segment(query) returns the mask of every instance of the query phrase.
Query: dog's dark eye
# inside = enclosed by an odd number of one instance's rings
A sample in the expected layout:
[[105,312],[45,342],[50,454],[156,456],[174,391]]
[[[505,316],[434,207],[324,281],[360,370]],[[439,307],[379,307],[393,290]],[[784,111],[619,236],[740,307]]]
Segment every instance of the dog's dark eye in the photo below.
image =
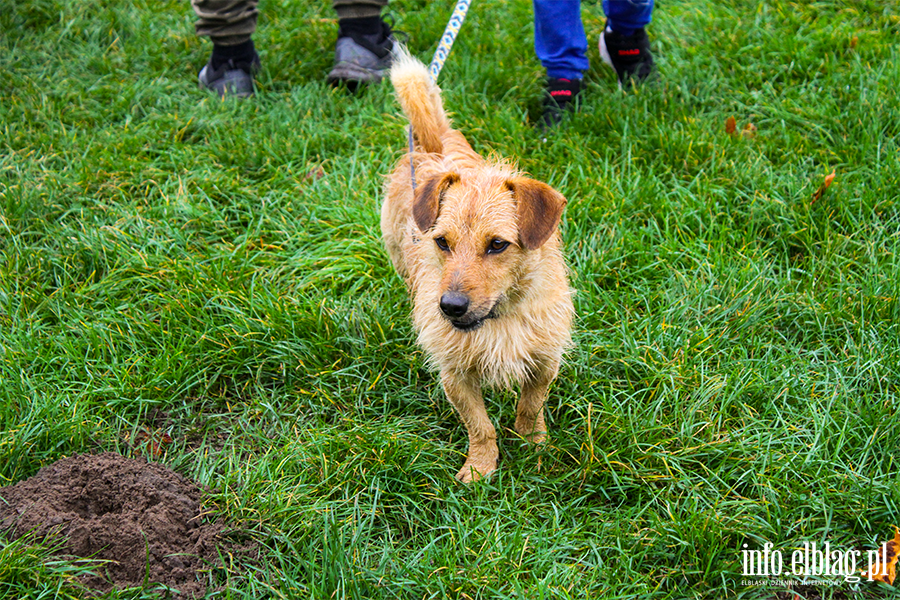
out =
[[435,242],[439,249],[447,253],[450,249],[448,244],[445,238],[442,236],[434,239]]
[[494,238],[488,246],[487,253],[490,254],[498,254],[502,252],[509,246],[509,242],[499,239]]

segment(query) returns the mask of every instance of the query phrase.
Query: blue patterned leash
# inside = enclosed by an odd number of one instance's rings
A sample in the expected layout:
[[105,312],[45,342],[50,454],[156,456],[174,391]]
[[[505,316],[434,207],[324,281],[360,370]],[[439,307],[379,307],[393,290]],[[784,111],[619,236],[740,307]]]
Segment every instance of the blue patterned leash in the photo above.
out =
[[457,36],[464,21],[470,6],[471,0],[459,0],[442,36],[429,67],[429,71],[432,81],[436,81],[441,70],[451,50]]
[[[439,42],[429,68],[429,74],[432,81],[435,83],[441,71],[464,21],[472,0],[459,0]],[[411,124],[408,130],[409,151],[410,155],[414,154],[414,142]],[[416,184],[414,163],[411,155],[410,164],[412,189],[415,193]]]

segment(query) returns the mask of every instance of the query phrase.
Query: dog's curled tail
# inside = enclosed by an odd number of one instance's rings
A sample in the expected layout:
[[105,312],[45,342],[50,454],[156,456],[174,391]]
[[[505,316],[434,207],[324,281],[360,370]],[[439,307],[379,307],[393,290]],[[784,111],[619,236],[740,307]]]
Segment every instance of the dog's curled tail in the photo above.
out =
[[402,45],[393,55],[390,77],[403,111],[409,120],[416,138],[426,152],[443,152],[442,135],[450,130],[450,123],[444,111],[439,88],[431,79],[427,68],[422,62],[410,55]]

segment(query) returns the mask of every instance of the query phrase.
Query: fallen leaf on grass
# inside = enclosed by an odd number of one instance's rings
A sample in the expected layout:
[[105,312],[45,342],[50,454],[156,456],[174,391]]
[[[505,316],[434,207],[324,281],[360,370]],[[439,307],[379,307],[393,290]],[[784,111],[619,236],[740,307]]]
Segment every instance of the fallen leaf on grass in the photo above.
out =
[[324,170],[320,165],[310,170],[305,174],[304,178],[308,181],[315,181],[320,179],[326,175]]
[[730,116],[726,121],[725,125],[725,129],[726,133],[730,135],[734,135],[736,131],[736,120],[734,116]]
[[725,128],[725,132],[729,135],[736,137],[739,135],[746,138],[750,138],[754,137],[758,127],[751,123],[748,123],[738,132],[736,120],[734,116],[731,116],[726,119]]
[[900,529],[894,526],[895,535],[893,539],[883,544],[879,549],[876,560],[870,567],[868,572],[862,571],[863,575],[869,580],[880,581],[892,585],[896,577],[896,570],[898,558],[900,555]]
[[170,435],[162,431],[151,432],[149,429],[145,428],[135,435],[135,442],[139,443],[146,442],[150,454],[159,458],[164,452],[164,445],[172,444],[173,440]]
[[811,201],[811,204],[815,202],[820,199],[831,184],[835,177],[836,173],[833,169],[832,173],[826,176],[822,184],[814,194]]

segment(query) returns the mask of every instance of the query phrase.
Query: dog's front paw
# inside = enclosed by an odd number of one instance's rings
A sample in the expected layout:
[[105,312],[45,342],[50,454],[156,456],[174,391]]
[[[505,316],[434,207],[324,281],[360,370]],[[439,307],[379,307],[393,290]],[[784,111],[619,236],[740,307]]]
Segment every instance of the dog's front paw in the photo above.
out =
[[544,444],[547,439],[547,434],[544,432],[536,432],[523,435],[522,434],[522,438],[526,441],[533,444]]
[[496,470],[496,461],[492,464],[488,462],[479,463],[468,459],[460,470],[456,475],[456,479],[466,484],[486,477]]
[[542,418],[538,422],[534,419],[529,419],[517,418],[516,423],[516,430],[523,439],[529,442],[537,444],[541,444],[545,442],[547,438],[546,427]]

